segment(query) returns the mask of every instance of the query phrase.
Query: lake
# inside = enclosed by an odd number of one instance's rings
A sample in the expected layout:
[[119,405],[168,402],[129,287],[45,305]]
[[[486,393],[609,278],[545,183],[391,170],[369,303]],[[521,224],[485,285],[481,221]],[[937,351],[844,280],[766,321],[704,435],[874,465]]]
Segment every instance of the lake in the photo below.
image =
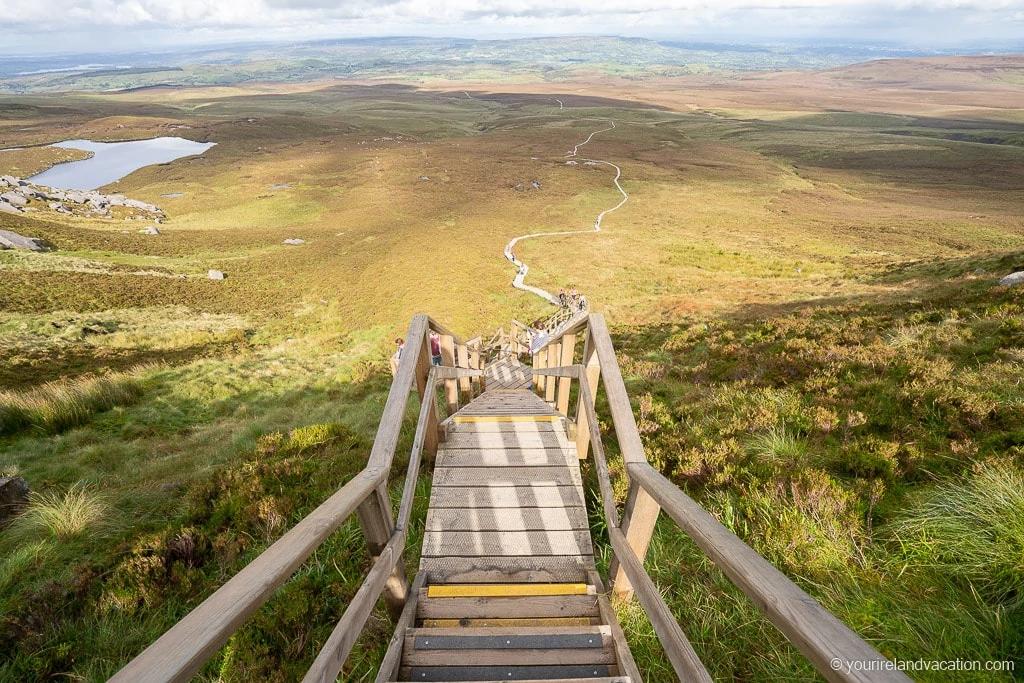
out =
[[93,156],[89,159],[59,164],[28,179],[32,183],[61,189],[76,190],[93,190],[118,180],[139,169],[154,164],[166,163],[182,157],[201,154],[216,144],[196,142],[178,137],[162,137],[146,140],[109,143],[95,142],[87,140],[71,140],[54,144],[50,147],[74,148],[92,152]]

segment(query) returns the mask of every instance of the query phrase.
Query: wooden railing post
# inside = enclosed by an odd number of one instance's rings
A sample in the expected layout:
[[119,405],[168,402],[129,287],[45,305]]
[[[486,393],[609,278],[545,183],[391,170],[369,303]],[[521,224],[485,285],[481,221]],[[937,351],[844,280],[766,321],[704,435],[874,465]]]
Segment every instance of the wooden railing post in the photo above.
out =
[[[599,357],[588,325],[585,338],[583,358],[583,363],[585,370],[585,377],[590,388],[590,395],[592,402],[596,396],[599,384],[601,370]],[[583,404],[584,398],[582,391],[578,398],[579,403],[577,409],[577,430],[576,443],[578,459],[587,459],[590,443],[590,433],[587,412]]]
[[[455,346],[454,339],[451,335],[443,334],[440,339],[440,344],[442,360],[442,366],[455,367]],[[454,379],[445,380],[446,402],[449,416],[458,410],[458,381]]]
[[[560,343],[550,343],[542,353],[545,354],[545,367],[558,367],[560,354],[559,355]],[[548,378],[545,382],[544,400],[550,404],[555,404],[555,393],[558,381],[554,378]]]
[[[373,561],[377,562],[392,536],[394,529],[394,520],[391,509],[386,483],[381,483],[356,511],[360,522],[367,547]],[[395,564],[390,576],[386,582],[383,594],[390,613],[396,621],[401,612],[408,596],[409,585],[403,561],[399,559]]]
[[[556,408],[559,413],[564,416],[568,416],[568,410],[572,378],[565,377],[558,380],[558,385],[556,403]],[[560,351],[559,366],[569,366],[573,364],[575,349],[575,334],[571,333],[563,336],[560,346]]]
[[[601,375],[605,378],[605,390],[623,460],[627,467],[631,463],[647,463],[643,446],[603,315],[593,313],[590,317],[590,326],[593,343],[599,358]],[[643,488],[631,483],[620,527],[638,559],[643,563],[661,507]],[[617,597],[628,600],[632,598],[633,590],[628,578],[617,561],[613,559],[608,572],[613,578],[613,591]]]
[[[542,398],[545,394],[547,379],[545,376],[533,374],[533,379],[534,391]],[[546,349],[533,354],[533,368],[543,369],[547,367],[547,352]]]
[[[476,345],[469,347],[469,366],[473,369],[481,370],[480,340],[478,339]],[[483,376],[471,380],[476,386],[476,395],[483,393],[485,386],[485,381]]]
[[[459,384],[460,398],[463,406],[471,399],[472,382],[470,377],[464,377],[459,379]],[[470,368],[469,350],[466,344],[460,344],[456,347],[457,355],[457,366],[463,368]]]

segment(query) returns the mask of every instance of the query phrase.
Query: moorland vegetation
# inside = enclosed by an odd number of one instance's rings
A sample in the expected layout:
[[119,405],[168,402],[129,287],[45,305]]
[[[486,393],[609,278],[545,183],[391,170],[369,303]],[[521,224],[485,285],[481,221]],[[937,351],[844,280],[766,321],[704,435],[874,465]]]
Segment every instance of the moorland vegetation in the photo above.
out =
[[[219,143],[205,154],[142,170],[105,189],[162,206],[168,217],[159,235],[141,235],[113,219],[0,214],[0,228],[47,240],[53,253],[0,252],[0,476],[24,476],[34,491],[30,507],[0,533],[0,680],[108,677],[363,466],[390,383],[386,356],[413,313],[425,311],[466,337],[544,314],[546,303],[512,289],[502,248],[515,234],[586,227],[618,197],[607,168],[565,165],[564,153],[612,118],[617,128],[594,139],[588,152],[621,165],[630,204],[606,218],[602,233],[531,240],[518,248],[534,283],[553,291],[573,282],[609,320],[651,462],[890,658],[1023,660],[1023,569],[1024,293],[994,283],[1024,263],[1024,113],[1019,106],[1021,83],[963,61],[890,64],[886,89],[878,90],[871,68],[718,80],[579,81],[498,88],[316,82],[0,99],[0,147],[29,147],[70,138],[113,140],[172,134]],[[687,539],[670,525],[658,529],[647,563],[697,650],[716,677],[752,680],[814,679],[811,667]],[[356,522],[344,526],[203,670],[203,680],[293,680],[324,640],[370,564]],[[628,603],[619,610],[648,681],[673,680],[639,608]],[[382,607],[346,665],[344,680],[370,680],[392,629]],[[0,174],[59,161],[42,152],[0,152]],[[414,519],[406,563],[415,568],[425,497]],[[414,404],[398,452],[409,452]],[[223,270],[227,280],[208,280],[207,269]]]

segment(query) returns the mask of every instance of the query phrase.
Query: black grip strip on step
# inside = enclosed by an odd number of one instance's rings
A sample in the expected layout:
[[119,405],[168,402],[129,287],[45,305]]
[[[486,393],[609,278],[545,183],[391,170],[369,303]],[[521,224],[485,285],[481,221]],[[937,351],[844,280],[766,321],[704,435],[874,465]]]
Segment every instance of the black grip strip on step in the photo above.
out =
[[481,649],[569,649],[598,648],[602,647],[602,637],[599,632],[589,634],[511,635],[424,635],[414,637],[414,646],[416,650],[435,650],[444,649],[458,650]]

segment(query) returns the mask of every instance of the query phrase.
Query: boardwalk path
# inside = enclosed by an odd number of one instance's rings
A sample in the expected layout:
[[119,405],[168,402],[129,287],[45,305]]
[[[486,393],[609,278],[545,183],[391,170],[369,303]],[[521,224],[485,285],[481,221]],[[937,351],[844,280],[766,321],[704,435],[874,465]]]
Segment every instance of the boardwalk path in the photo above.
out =
[[[615,211],[621,207],[628,201],[629,197],[620,184],[621,168],[615,164],[603,160],[583,159],[584,163],[605,165],[614,168],[616,172],[613,182],[622,196],[622,200],[614,206],[601,212],[597,217],[592,229],[525,234],[514,238],[507,244],[504,250],[505,258],[518,267],[518,272],[512,284],[516,288],[533,293],[556,305],[560,303],[557,297],[543,289],[525,284],[525,279],[529,270],[528,266],[514,255],[514,246],[522,240],[541,237],[579,234],[595,232],[600,232],[602,219],[608,214]],[[578,155],[580,147],[589,143],[595,135],[615,129],[615,121],[610,121],[611,126],[593,132],[582,142],[578,144],[565,157],[569,159],[575,159]]]

